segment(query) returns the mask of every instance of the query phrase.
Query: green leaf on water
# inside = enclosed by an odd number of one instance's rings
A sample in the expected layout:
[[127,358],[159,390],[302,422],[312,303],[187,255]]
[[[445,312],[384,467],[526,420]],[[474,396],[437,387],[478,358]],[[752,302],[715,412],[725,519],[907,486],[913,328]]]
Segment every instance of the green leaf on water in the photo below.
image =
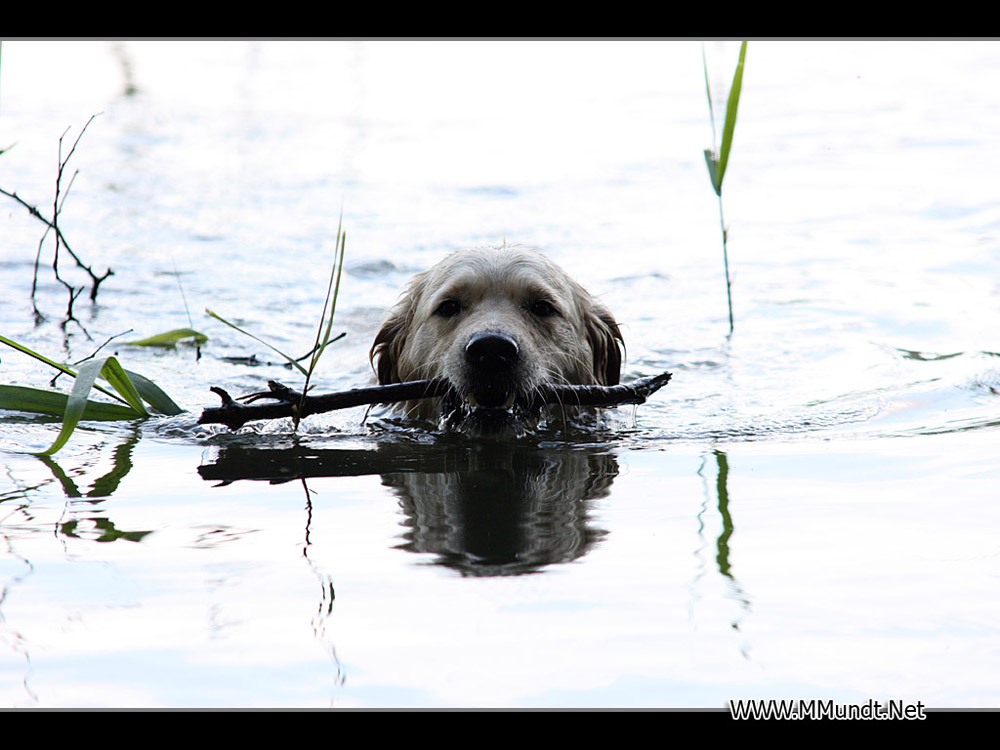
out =
[[[160,413],[171,416],[184,412],[166,393],[150,380],[138,374],[125,370],[114,356],[87,361],[80,366],[77,372],[1,335],[0,342],[43,362],[76,379],[69,395],[58,392],[20,386],[0,385],[0,409],[45,414],[63,419],[63,426],[57,439],[49,449],[35,455],[44,456],[52,455],[65,445],[80,420],[110,421],[143,418],[150,416],[144,402]],[[98,390],[122,403],[110,403],[88,400],[91,390]],[[104,378],[113,390],[104,387],[96,382],[98,377]]]
[[[39,353],[34,351],[27,347],[5,337],[0,334],[0,342],[9,346],[63,373],[75,378],[77,373],[65,365],[50,359]],[[127,403],[124,400],[111,391],[96,383],[93,388],[123,403]]]
[[173,416],[183,413],[185,410],[178,405],[160,388],[152,381],[139,374],[128,370],[124,370],[132,382],[142,399],[154,409],[164,415]]
[[126,345],[135,346],[160,347],[169,348],[176,346],[177,343],[190,339],[197,345],[204,344],[208,339],[207,335],[190,328],[181,328],[157,334],[143,339],[134,341],[122,342]]
[[111,356],[104,359],[102,365],[99,369],[99,373],[127,402],[132,407],[143,416],[150,416],[138,391],[126,372],[120,365],[115,357]]
[[94,386],[97,376],[102,374],[132,407],[132,418],[140,418],[149,416],[132,384],[114,357],[107,357],[86,362],[79,368],[63,415],[63,426],[54,443],[46,450],[37,454],[51,456],[64,446],[83,417],[87,403],[87,397]]
[[[0,409],[42,414],[60,418],[65,414],[68,396],[64,393],[21,386],[0,385]],[[133,419],[138,416],[131,407],[113,403],[86,400],[82,419],[93,421],[113,421]]]

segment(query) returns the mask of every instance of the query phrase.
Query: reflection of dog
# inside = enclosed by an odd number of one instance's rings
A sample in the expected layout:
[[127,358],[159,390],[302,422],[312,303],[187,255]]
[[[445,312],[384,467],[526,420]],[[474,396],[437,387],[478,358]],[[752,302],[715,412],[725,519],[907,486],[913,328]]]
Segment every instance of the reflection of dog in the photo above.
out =
[[614,455],[597,449],[578,448],[571,450],[547,449],[504,441],[483,442],[474,449],[450,457],[451,467],[443,471],[386,473],[382,477],[383,483],[394,490],[406,515],[406,543],[400,547],[412,552],[436,554],[437,563],[474,576],[510,575],[533,572],[547,565],[568,562],[582,557],[608,533],[595,527],[589,516],[592,499],[607,497],[619,467]]
[[452,393],[440,399],[409,402],[404,407],[410,415],[427,418],[446,416],[450,424],[468,432],[515,432],[536,422],[538,415],[527,408],[535,391],[543,384],[613,385],[619,383],[622,335],[611,313],[555,264],[536,251],[505,247],[455,252],[427,272],[415,276],[376,337],[370,354],[381,384],[436,378],[446,379],[452,386]]

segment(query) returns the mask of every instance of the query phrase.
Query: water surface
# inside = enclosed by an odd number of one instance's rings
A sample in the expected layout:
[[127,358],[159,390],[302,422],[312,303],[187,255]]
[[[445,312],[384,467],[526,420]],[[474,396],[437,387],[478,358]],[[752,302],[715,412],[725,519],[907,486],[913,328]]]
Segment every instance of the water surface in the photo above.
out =
[[[85,706],[594,706],[723,707],[729,698],[904,699],[941,707],[998,705],[997,435],[1000,340],[1000,201],[995,198],[998,44],[751,42],[725,196],[736,327],[728,337],[718,209],[701,152],[711,145],[700,44],[669,42],[5,42],[3,46],[0,132],[0,186],[50,213],[58,159],[96,112],[70,163],[78,172],[59,218],[69,243],[97,269],[114,268],[96,299],[74,304],[79,322],[62,323],[67,297],[47,267],[39,273],[40,324],[31,312],[32,267],[43,227],[8,197],[0,222],[0,332],[58,360],[79,361],[122,332],[105,350],[163,386],[190,414],[134,424],[86,423],[51,461],[23,454],[52,443],[58,423],[7,412],[0,421],[5,473],[0,483],[0,703],[16,707]],[[317,390],[339,390],[368,382],[370,340],[406,278],[459,247],[506,242],[538,247],[565,267],[615,312],[627,341],[626,379],[671,370],[675,379],[644,406],[619,410],[600,428],[564,431],[559,424],[521,441],[465,440],[351,410],[304,421],[297,435],[282,421],[230,433],[193,424],[216,384],[237,395],[295,378],[271,351],[203,314],[207,307],[295,354],[312,345],[341,214],[348,253],[337,313],[339,340],[318,373]],[[150,352],[120,342],[189,324],[185,304],[208,345]],[[44,387],[52,375],[12,350],[0,354],[1,382]],[[713,88],[727,86],[738,44],[708,44]]]

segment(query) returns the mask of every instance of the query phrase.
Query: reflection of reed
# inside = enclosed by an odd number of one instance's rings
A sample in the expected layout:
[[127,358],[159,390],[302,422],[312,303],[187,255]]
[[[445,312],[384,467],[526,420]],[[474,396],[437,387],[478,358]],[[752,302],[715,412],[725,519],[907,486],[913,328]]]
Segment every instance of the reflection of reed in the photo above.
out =
[[[309,516],[306,528],[306,541],[303,547],[303,556],[320,586],[320,594],[316,611],[311,620],[311,624],[314,639],[326,649],[329,657],[336,671],[333,679],[336,686],[342,686],[345,682],[347,677],[344,667],[339,658],[332,637],[328,635],[327,628],[331,617],[336,596],[332,576],[313,560],[309,557],[309,548],[311,544],[308,540],[311,521],[311,501],[308,488],[306,488],[306,499]],[[306,482],[302,479],[304,487]]]
[[383,475],[383,482],[397,493],[408,521],[407,543],[400,548],[415,552],[436,553],[440,564],[457,569],[465,575],[509,575],[535,571],[541,566],[578,559],[607,532],[591,528],[587,521],[588,500],[605,496],[618,470],[614,455],[578,450],[545,450],[496,443],[477,446],[468,463],[459,470],[437,473],[403,473]]
[[38,454],[36,456],[51,472],[62,488],[67,498],[90,497],[109,497],[114,494],[122,480],[133,469],[132,453],[139,440],[139,428],[134,423],[122,442],[115,448],[112,458],[112,469],[105,474],[95,479],[90,489],[84,494],[75,482],[51,456]]
[[[68,474],[52,456],[38,454],[34,456],[50,471],[55,482],[59,484],[65,497],[72,501],[64,509],[64,516],[57,524],[58,533],[63,536],[90,540],[104,543],[121,540],[138,542],[153,531],[147,530],[129,530],[118,528],[111,518],[99,514],[103,509],[101,500],[112,496],[117,490],[121,482],[133,468],[132,453],[139,439],[138,426],[134,425],[112,452],[112,467],[104,474],[94,479],[89,489],[82,489],[77,482],[87,474],[79,469]],[[27,498],[26,490],[20,489],[12,493],[0,492],[0,504],[10,497],[21,495]],[[37,487],[52,483],[50,479]]]
[[719,511],[722,522],[723,528],[717,542],[717,563],[721,574],[732,579],[729,560],[729,540],[733,532],[733,522],[729,511],[728,480],[728,461],[724,452],[714,451],[718,468],[716,485]]
[[[729,468],[727,454],[715,449],[712,454],[715,459],[717,470],[715,488],[717,507],[722,527],[716,541],[716,562],[719,573],[726,579],[730,596],[738,602],[743,613],[730,623],[733,629],[738,630],[743,619],[751,610],[750,598],[742,588],[732,571],[730,556],[730,541],[734,532],[734,525],[730,510],[730,501],[728,489]],[[704,525],[702,515],[707,510],[704,506],[699,515],[699,538],[703,538]],[[700,558],[700,552],[704,547],[704,543],[695,554]],[[748,652],[747,646],[742,648],[745,657]],[[704,462],[698,473],[703,476]],[[708,499],[708,488],[706,483],[706,506]],[[700,572],[696,577],[696,581],[703,576]]]

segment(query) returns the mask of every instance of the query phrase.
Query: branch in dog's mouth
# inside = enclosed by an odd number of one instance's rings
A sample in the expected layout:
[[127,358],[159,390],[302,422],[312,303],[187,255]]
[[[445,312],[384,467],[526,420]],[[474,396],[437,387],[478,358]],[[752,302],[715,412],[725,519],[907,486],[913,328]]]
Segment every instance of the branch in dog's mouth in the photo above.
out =
[[[205,408],[198,422],[202,424],[223,424],[235,431],[250,421],[291,417],[298,413],[300,417],[363,405],[384,404],[431,398],[460,399],[446,380],[424,380],[361,388],[327,394],[306,396],[274,381],[269,381],[269,390],[240,397],[239,402],[218,386],[210,389],[222,398],[222,406]],[[630,383],[612,386],[584,385],[549,385],[538,388],[530,402],[501,405],[496,411],[519,408],[529,412],[538,410],[547,405],[556,405],[607,408],[625,404],[640,404],[671,380],[671,373],[665,372],[658,375],[638,379]],[[253,403],[265,398],[274,403]]]

